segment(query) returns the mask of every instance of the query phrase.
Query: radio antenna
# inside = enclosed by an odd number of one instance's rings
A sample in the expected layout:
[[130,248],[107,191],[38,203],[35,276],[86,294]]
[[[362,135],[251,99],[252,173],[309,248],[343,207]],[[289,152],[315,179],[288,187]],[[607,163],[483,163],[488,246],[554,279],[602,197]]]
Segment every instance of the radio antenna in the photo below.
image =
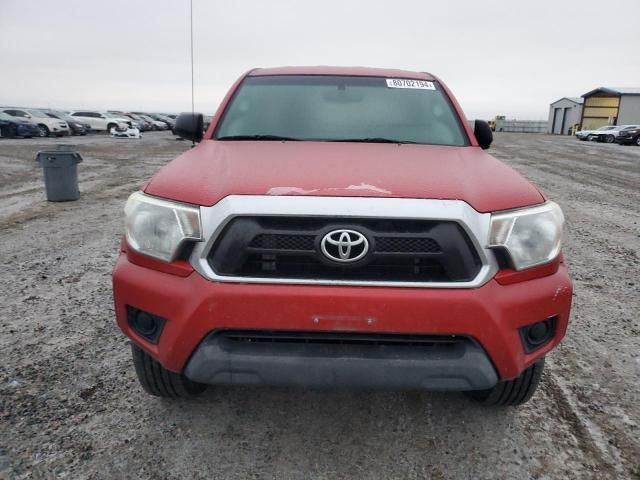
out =
[[[194,58],[193,35],[193,0],[190,0],[190,48],[191,70],[191,97],[192,117],[192,121],[196,122],[195,121],[195,117],[194,86]],[[192,140],[192,147],[195,146],[195,140]]]

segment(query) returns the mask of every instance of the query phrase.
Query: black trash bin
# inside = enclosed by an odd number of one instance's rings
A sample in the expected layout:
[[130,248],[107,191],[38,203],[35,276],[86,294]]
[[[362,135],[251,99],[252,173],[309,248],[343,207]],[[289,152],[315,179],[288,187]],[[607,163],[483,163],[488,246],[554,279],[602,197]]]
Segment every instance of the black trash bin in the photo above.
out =
[[42,151],[38,153],[36,159],[43,169],[46,191],[46,196],[48,201],[70,201],[79,200],[80,194],[78,184],[77,164],[81,162],[82,158],[79,153],[66,146],[61,146],[56,150]]

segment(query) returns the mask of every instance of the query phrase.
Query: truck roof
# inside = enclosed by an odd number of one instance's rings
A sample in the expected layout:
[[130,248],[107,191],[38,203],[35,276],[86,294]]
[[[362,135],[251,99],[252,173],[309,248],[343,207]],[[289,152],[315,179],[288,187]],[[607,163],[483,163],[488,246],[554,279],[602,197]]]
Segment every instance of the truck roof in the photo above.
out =
[[249,72],[248,76],[264,76],[287,75],[334,75],[357,76],[373,76],[397,78],[404,78],[422,80],[436,80],[434,76],[426,72],[419,72],[397,69],[389,69],[365,67],[346,67],[324,66],[287,66],[289,67],[257,68]]

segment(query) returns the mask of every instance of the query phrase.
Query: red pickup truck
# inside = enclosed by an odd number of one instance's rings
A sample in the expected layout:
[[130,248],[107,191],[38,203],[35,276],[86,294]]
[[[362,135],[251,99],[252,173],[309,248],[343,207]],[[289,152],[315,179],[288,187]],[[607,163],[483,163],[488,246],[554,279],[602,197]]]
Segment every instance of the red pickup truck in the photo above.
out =
[[126,233],[112,278],[118,327],[131,339],[135,370],[144,390],[153,395],[173,397],[199,393],[212,384],[250,384],[466,391],[485,404],[517,405],[529,400],[539,382],[546,354],[565,337],[573,290],[560,252],[564,219],[561,209],[520,175],[485,152],[493,138],[486,121],[470,126],[457,102],[443,82],[429,73],[374,68],[290,67],[251,70],[234,84],[205,132],[201,114],[181,114],[173,131],[199,144],[159,170],[140,192],[133,193],[125,205]]

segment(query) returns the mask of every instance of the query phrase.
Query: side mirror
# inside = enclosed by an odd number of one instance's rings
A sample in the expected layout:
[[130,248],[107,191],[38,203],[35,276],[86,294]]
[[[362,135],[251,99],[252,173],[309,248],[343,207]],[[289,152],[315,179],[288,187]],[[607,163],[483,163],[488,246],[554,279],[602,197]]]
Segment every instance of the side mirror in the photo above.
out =
[[182,138],[196,142],[200,142],[202,140],[204,132],[204,125],[203,114],[199,113],[181,113],[176,120],[174,128],[174,134]]
[[486,121],[480,120],[475,120],[474,127],[474,134],[478,143],[481,148],[485,150],[489,148],[493,140],[493,134],[489,125]]

